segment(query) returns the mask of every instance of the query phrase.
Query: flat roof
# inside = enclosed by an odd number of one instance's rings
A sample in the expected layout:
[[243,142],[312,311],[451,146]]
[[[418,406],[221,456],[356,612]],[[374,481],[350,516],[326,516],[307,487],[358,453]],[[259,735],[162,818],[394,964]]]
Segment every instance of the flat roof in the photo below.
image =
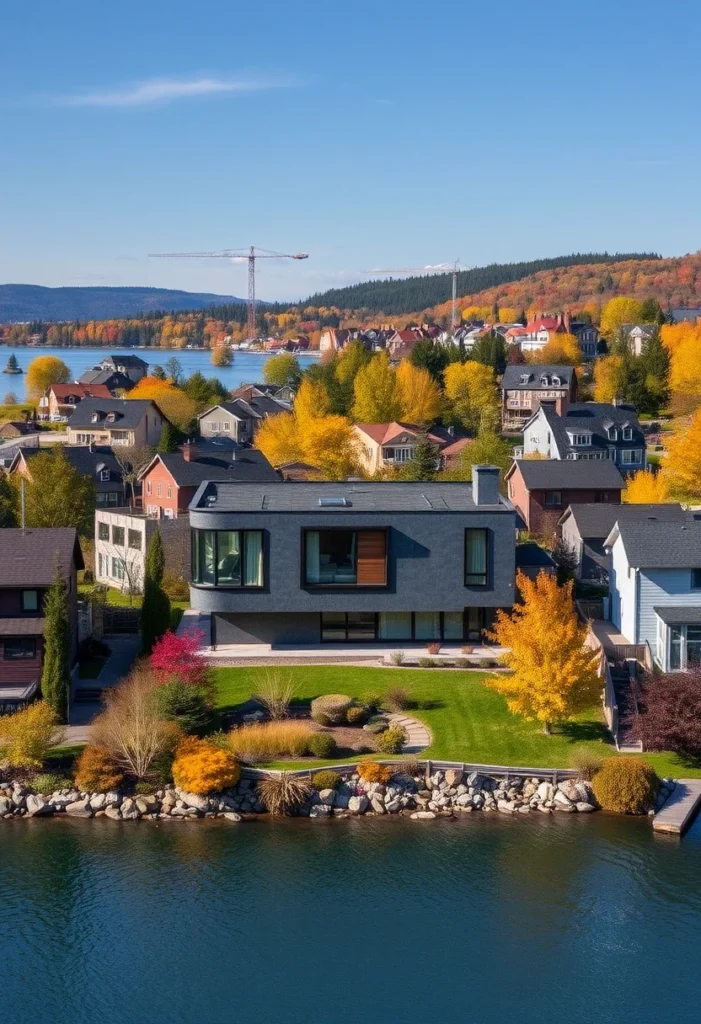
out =
[[190,505],[190,511],[245,512],[260,512],[273,513],[300,512],[331,514],[378,512],[459,512],[481,510],[512,512],[514,507],[501,495],[497,505],[476,505],[473,499],[472,484],[460,482],[435,483],[414,482],[286,482],[263,484],[211,482],[202,483]]

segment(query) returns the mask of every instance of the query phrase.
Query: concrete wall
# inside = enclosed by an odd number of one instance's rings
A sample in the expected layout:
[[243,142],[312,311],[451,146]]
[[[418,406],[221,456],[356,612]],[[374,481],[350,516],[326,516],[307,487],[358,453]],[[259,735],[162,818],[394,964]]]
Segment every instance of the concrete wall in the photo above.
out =
[[[345,510],[341,513],[239,513],[191,512],[190,526],[201,529],[262,529],[264,533],[264,586],[261,590],[217,589],[191,586],[191,606],[201,611],[227,613],[317,613],[323,611],[459,611],[466,607],[510,607],[514,600],[515,552],[515,514],[509,508],[499,512],[353,513]],[[302,532],[304,528],[342,527],[353,529],[389,527],[388,546],[388,585],[383,588],[317,588],[304,586],[302,576]],[[467,588],[464,583],[464,532],[467,527],[484,528],[491,530],[489,586]]]
[[311,645],[320,643],[320,617],[318,613],[303,614],[273,613],[256,614],[244,613],[217,615],[213,616],[212,641],[218,645],[239,644],[294,644]]

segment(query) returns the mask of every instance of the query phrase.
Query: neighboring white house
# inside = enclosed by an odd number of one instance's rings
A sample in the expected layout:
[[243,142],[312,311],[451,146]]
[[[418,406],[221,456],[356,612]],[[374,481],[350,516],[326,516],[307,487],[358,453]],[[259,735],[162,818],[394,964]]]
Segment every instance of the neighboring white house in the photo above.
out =
[[655,661],[663,671],[680,671],[701,667],[701,522],[690,514],[685,522],[617,522],[605,542],[605,549],[612,555],[609,579],[611,621],[631,644],[649,643]]
[[129,594],[140,594],[143,588],[146,549],[151,533],[157,526],[157,521],[142,514],[131,512],[127,509],[119,511],[97,510],[95,518],[95,577],[97,582],[109,585]]

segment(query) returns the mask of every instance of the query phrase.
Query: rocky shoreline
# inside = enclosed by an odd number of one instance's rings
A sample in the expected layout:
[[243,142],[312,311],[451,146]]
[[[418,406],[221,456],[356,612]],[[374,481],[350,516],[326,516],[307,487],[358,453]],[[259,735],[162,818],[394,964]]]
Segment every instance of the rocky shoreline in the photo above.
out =
[[[336,789],[312,789],[307,800],[294,812],[298,816],[313,818],[345,818],[355,816],[400,815],[417,821],[480,812],[514,815],[595,812],[598,808],[590,781],[570,778],[557,783],[535,777],[518,778],[463,771],[456,768],[435,771],[430,775],[395,775],[386,783],[366,782],[356,773],[347,775]],[[237,822],[266,814],[267,810],[258,793],[255,779],[243,778],[234,789],[207,796],[190,793],[169,785],[150,794],[88,793],[64,789],[48,794],[35,793],[31,787],[15,781],[0,783],[0,819],[48,817],[62,814],[77,818],[106,818],[120,821],[213,818]],[[674,789],[674,780],[664,779],[657,802],[658,810]]]

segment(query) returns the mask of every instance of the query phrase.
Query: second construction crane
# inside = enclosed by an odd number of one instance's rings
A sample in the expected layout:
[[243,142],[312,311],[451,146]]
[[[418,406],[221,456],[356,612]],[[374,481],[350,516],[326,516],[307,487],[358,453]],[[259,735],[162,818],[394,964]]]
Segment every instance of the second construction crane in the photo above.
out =
[[251,341],[256,338],[255,283],[255,264],[258,259],[291,259],[300,260],[309,258],[307,253],[299,253],[291,254],[276,252],[251,246],[246,248],[224,250],[212,252],[160,253],[148,254],[152,258],[200,258],[229,259],[235,262],[248,261],[247,335],[247,339]]
[[381,269],[374,269],[365,273],[374,274],[406,274],[419,276],[426,275],[437,275],[450,273],[452,277],[452,297],[451,320],[451,329],[453,334],[458,327],[457,316],[457,276],[460,270],[467,270],[472,268],[460,263],[460,259],[456,260],[417,268]]

